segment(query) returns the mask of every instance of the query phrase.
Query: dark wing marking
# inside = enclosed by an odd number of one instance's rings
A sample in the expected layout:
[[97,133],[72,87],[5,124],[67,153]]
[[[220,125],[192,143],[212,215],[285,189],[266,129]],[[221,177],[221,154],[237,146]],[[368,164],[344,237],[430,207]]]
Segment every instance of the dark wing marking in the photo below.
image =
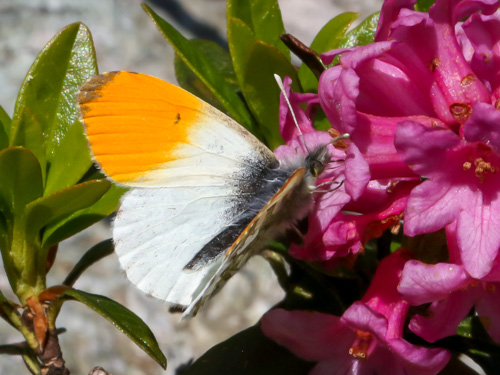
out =
[[201,249],[184,268],[187,271],[199,269],[219,256],[232,246],[242,232],[262,209],[285,184],[292,173],[282,169],[276,169],[264,168],[261,173],[245,183],[238,186],[235,195],[237,202],[232,211],[235,215],[232,219],[232,223],[225,228]]
[[269,200],[241,233],[231,247],[227,250],[222,264],[203,289],[183,313],[182,318],[193,317],[204,303],[225,284],[228,279],[237,272],[250,257],[261,251],[276,234],[280,227],[283,227],[282,217],[280,217],[282,207],[295,198],[295,193],[302,183],[306,170],[303,168],[298,168],[272,198]]

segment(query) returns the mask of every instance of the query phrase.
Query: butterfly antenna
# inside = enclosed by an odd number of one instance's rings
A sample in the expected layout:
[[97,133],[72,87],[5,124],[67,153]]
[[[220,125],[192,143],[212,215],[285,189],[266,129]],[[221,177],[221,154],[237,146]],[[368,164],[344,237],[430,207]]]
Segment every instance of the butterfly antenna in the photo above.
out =
[[308,154],[310,154],[311,153],[306,144],[304,135],[301,130],[300,128],[296,117],[290,102],[284,87],[283,82],[281,78],[278,74],[274,74],[274,77],[284,97],[290,112],[295,125],[302,140],[304,146]]
[[349,133],[345,133],[332,139],[331,143],[333,144],[334,143],[338,141],[350,138],[350,134]]

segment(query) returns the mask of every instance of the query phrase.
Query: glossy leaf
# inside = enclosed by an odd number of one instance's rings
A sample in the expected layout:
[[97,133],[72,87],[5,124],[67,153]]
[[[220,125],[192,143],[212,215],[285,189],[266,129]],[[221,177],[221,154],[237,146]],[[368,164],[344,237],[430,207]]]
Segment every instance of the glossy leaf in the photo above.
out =
[[[278,2],[277,0],[253,0],[249,1],[233,0],[227,0],[227,18],[238,19],[245,23],[252,32],[255,40],[260,40],[275,47],[290,61],[290,53],[288,49],[279,38],[285,31]],[[233,44],[239,41],[232,39]]]
[[378,11],[365,19],[362,23],[352,30],[347,33],[340,44],[340,48],[346,48],[356,46],[366,45],[372,43],[373,43],[375,34],[377,27],[380,14]]
[[315,363],[305,361],[295,356],[286,349],[264,336],[259,326],[253,326],[235,335],[223,342],[213,347],[192,364],[189,368],[178,371],[178,375],[195,375],[228,374],[251,375],[257,374],[264,375],[284,374],[291,375],[300,375],[307,374],[314,367]]
[[236,76],[240,87],[243,87],[244,83],[244,74],[251,46],[255,41],[255,36],[251,28],[242,20],[239,18],[231,17],[228,12],[227,19],[227,26],[228,30],[227,33],[230,52]]
[[232,118],[248,129],[253,133],[255,131],[253,120],[244,103],[234,90],[233,86],[227,83],[215,63],[206,57],[203,53],[195,44],[191,43],[166,21],[159,16],[147,5],[143,3],[143,8],[152,19],[161,33],[172,46],[177,54],[192,71],[215,96],[220,101]]
[[46,228],[43,236],[42,245],[46,247],[54,245],[65,239],[66,239],[108,216],[116,210],[120,199],[127,189],[116,185],[112,184],[108,191],[94,204],[87,208],[75,212],[63,219],[55,223],[49,224]]
[[[192,45],[192,49],[197,49],[202,52],[205,56],[215,64],[218,71],[226,83],[231,86],[234,92],[238,92],[239,89],[229,53],[213,41],[194,39],[196,40],[189,40],[188,44]],[[175,56],[175,67],[176,77],[179,85],[196,96],[201,98],[225,113],[226,109],[213,93],[209,89],[178,55]]]
[[35,238],[36,234],[46,225],[74,212],[89,207],[95,203],[108,191],[111,186],[111,182],[105,179],[101,179],[82,183],[38,199],[28,204],[26,208],[26,236],[28,240]]
[[18,146],[22,146],[31,151],[38,161],[40,165],[42,178],[44,182],[46,178],[46,163],[47,165],[46,157],[44,137],[40,123],[31,107],[25,107],[15,115],[11,124],[10,145]]
[[84,304],[106,319],[134,342],[146,353],[158,363],[162,368],[166,369],[167,362],[165,357],[159,347],[155,336],[143,320],[125,307],[118,303],[106,297],[87,293],[76,289],[67,289],[60,298],[66,300],[74,300]]
[[8,146],[9,142],[9,137],[11,122],[11,120],[9,116],[5,111],[1,105],[0,108],[0,149],[2,149]]
[[0,200],[4,202],[9,212],[3,212],[6,219],[11,221],[15,217],[22,217],[27,204],[42,196],[43,190],[41,170],[38,161],[31,151],[23,147],[17,146],[13,146],[0,151],[0,176],[2,176],[0,182]]
[[[78,119],[78,110],[75,98],[80,86],[89,78],[97,73],[95,54],[90,33],[84,24],[76,23],[64,28],[50,41],[40,53],[30,69],[21,87],[13,117],[10,144],[27,146],[36,156],[41,164],[43,174],[46,178],[45,194],[49,194],[72,185],[80,179],[91,163],[86,140]],[[71,162],[71,168],[67,167]]]
[[[320,54],[339,47],[345,34],[351,25],[360,15],[356,13],[343,13],[329,21],[319,32],[314,39],[310,47],[311,49]],[[318,80],[312,71],[304,64],[302,64],[299,70],[298,75],[304,92],[317,92]]]
[[114,247],[112,240],[108,239],[99,243],[88,250],[77,263],[65,279],[63,284],[68,286],[72,286],[85,270],[93,264],[103,258],[113,253]]
[[278,120],[280,91],[275,81],[274,74],[278,74],[281,77],[288,76],[292,78],[292,86],[295,91],[301,91],[298,80],[295,68],[286,59],[281,52],[274,47],[261,41],[254,41],[251,46],[244,73],[243,93],[254,115],[258,120],[261,132],[264,134],[269,146],[273,149],[284,142],[279,132]]

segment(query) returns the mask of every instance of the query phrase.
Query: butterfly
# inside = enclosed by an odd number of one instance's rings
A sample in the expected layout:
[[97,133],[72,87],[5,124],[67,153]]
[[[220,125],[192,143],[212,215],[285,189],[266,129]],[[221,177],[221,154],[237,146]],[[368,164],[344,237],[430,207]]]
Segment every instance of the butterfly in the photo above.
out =
[[78,97],[82,119],[93,156],[104,173],[114,182],[131,188],[123,197],[113,225],[113,238],[118,259],[129,280],[147,294],[168,302],[176,309],[183,311],[182,318],[194,316],[202,305],[252,256],[263,250],[272,240],[282,237],[310,212],[317,178],[331,158],[325,145],[317,148],[295,162],[281,163],[268,148],[243,127],[226,115],[183,89],[154,77],[143,74],[120,71],[95,76],[81,87]]

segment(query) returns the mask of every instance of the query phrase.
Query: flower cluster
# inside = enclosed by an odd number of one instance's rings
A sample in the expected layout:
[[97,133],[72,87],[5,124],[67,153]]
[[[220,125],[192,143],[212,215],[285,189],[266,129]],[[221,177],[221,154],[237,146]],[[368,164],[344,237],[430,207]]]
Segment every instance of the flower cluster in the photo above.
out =
[[[339,57],[339,64],[325,70],[320,78],[317,95],[288,93],[309,148],[324,143],[334,134],[349,133],[349,139],[331,151],[333,167],[320,176],[320,183],[327,180],[343,182],[338,188],[317,200],[315,209],[309,219],[309,230],[301,246],[292,246],[290,254],[303,260],[320,262],[328,268],[362,253],[365,244],[389,228],[397,232],[402,221],[404,235],[411,237],[442,231],[446,233],[447,258],[431,265],[425,264],[411,251],[400,250],[387,257],[380,263],[370,287],[361,301],[356,302],[340,317],[311,312],[275,310],[265,315],[262,326],[265,333],[300,356],[318,362],[313,374],[351,373],[368,374],[375,368],[385,368],[387,373],[435,374],[445,366],[449,358],[448,351],[414,346],[403,339],[403,330],[409,307],[430,303],[425,315],[415,315],[410,320],[409,329],[430,343],[455,333],[458,325],[473,307],[493,340],[500,343],[500,301],[498,289],[500,278],[500,73],[500,17],[498,0],[437,0],[428,13],[413,10],[416,0],[386,0],[382,8],[374,43],[364,46],[331,51],[322,55],[325,65]],[[293,152],[305,153],[286,107],[282,105],[280,115],[281,132],[287,144],[275,150],[278,157],[289,157]],[[331,132],[320,132],[313,129],[311,112],[316,105],[321,106],[333,128]],[[303,332],[308,332],[308,339],[303,342]],[[307,109],[303,110],[299,103],[307,103]]]

